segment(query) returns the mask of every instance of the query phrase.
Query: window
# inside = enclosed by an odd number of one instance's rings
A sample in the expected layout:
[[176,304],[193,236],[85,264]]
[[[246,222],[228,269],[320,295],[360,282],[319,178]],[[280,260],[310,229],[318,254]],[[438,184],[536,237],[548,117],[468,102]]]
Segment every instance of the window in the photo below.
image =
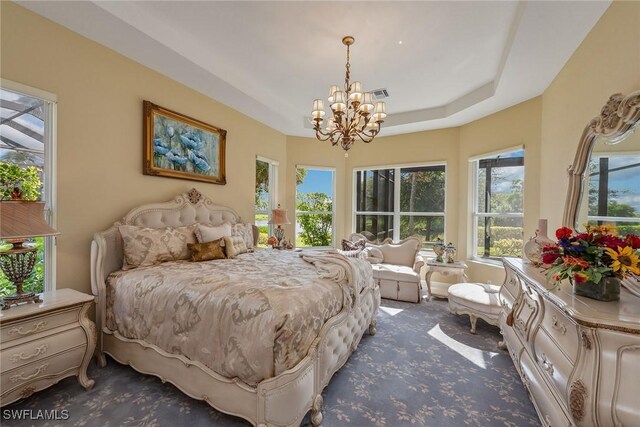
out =
[[261,157],[257,157],[256,162],[255,199],[255,224],[259,229],[258,247],[266,247],[268,237],[273,234],[272,226],[268,224],[269,217],[272,209],[276,208],[277,204],[276,200],[277,176],[278,162]]
[[[2,79],[2,89],[0,89],[0,164],[5,171],[12,167],[19,174],[25,199],[45,201],[45,215],[48,223],[55,228],[55,106],[55,96],[47,93]],[[34,272],[24,284],[25,291],[41,292],[55,289],[55,237],[32,239],[31,244],[38,248],[37,260]],[[15,287],[0,270],[0,297],[14,292]],[[9,246],[0,241],[0,245],[3,249]],[[1,197],[6,198],[5,190]]]
[[297,166],[296,174],[296,247],[330,247],[334,246],[335,196],[335,169],[325,168]]
[[503,256],[521,256],[523,243],[523,195],[524,173],[524,150],[519,149],[493,156],[472,160],[473,176],[475,180],[473,187],[473,211],[472,215],[473,227],[473,257],[491,258]]
[[363,234],[371,240],[381,240],[388,238],[399,240],[415,235],[423,239],[423,248],[431,248],[438,237],[444,238],[446,187],[446,166],[442,164],[432,165],[378,169],[356,170],[354,174],[355,224],[355,231]]
[[640,234],[640,155],[627,153],[609,154],[594,153],[590,160],[588,171],[588,223],[593,224],[617,224],[620,235],[632,234]]

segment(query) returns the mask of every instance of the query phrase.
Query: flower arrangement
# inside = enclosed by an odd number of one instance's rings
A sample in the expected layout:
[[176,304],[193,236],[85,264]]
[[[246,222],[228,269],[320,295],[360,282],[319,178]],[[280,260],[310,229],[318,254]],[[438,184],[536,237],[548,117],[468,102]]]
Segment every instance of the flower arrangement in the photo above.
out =
[[270,236],[267,241],[267,245],[269,245],[273,247],[275,247],[278,245],[278,241],[276,237],[274,236]]
[[589,281],[597,285],[605,277],[617,277],[621,279],[633,274],[640,275],[640,257],[638,253],[640,246],[640,237],[631,233],[624,237],[618,237],[616,227],[609,225],[603,225],[599,226],[587,225],[585,232],[579,233],[567,227],[562,227],[556,230],[557,243],[543,248],[542,260],[544,264],[551,265],[547,272],[547,277],[557,284],[564,279],[568,279],[573,284],[580,285]]

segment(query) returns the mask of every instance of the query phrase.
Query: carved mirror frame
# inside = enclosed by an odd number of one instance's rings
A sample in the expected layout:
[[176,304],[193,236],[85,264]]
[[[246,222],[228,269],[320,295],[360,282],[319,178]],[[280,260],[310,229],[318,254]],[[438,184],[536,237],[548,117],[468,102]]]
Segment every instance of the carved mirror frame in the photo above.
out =
[[640,123],[640,91],[636,91],[626,96],[619,93],[612,95],[602,109],[600,115],[592,119],[583,131],[573,163],[568,169],[569,183],[563,218],[563,225],[571,228],[575,228],[582,195],[584,177],[595,141],[599,138],[613,144],[620,142]]

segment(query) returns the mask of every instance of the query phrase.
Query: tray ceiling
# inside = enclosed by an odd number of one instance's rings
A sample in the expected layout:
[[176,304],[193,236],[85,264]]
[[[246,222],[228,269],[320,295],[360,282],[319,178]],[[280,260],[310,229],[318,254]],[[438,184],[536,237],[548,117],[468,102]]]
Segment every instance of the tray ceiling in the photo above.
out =
[[288,135],[314,136],[308,120],[314,98],[326,98],[329,85],[344,83],[345,50],[340,38],[351,34],[357,39],[351,50],[351,79],[361,81],[366,90],[387,89],[387,117],[381,136],[461,125],[537,96],[545,90],[609,5],[609,1],[581,2],[552,1],[544,2],[297,2],[157,1],[83,2],[17,1],[23,6],[192,88]]

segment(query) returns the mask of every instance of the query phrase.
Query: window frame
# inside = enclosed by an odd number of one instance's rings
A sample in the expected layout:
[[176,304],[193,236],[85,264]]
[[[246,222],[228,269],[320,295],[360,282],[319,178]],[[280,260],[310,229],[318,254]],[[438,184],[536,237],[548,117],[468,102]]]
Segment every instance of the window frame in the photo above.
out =
[[314,166],[302,164],[296,164],[294,172],[293,182],[296,182],[296,171],[301,168],[313,170],[328,171],[332,172],[332,193],[331,197],[332,207],[332,211],[298,211],[297,204],[298,184],[295,185],[294,200],[294,245],[297,249],[296,237],[297,237],[295,229],[297,226],[297,219],[299,214],[305,215],[306,214],[332,214],[332,222],[331,227],[332,231],[331,236],[331,244],[328,246],[301,246],[301,248],[328,249],[334,249],[336,242],[336,167]]
[[[470,246],[470,259],[480,262],[501,265],[500,256],[482,256],[476,253],[478,246],[478,221],[482,218],[521,218],[524,231],[524,193],[525,191],[526,167],[525,159],[526,153],[524,145],[519,145],[475,156],[469,158],[469,170],[471,191],[470,192],[471,201]],[[516,151],[525,151],[522,162],[523,174],[523,206],[521,214],[512,212],[507,213],[479,212],[478,199],[478,177],[480,161],[511,153]]]
[[[261,214],[265,214],[269,217],[271,216],[272,210],[276,208],[278,204],[277,202],[278,198],[277,190],[278,186],[278,174],[279,162],[269,158],[257,155],[256,158],[256,163],[259,161],[269,164],[268,173],[269,182],[268,189],[269,194],[267,210],[259,210],[256,205],[254,208],[255,211],[254,216],[254,224],[255,222],[255,215]],[[269,236],[273,235],[273,224],[268,224]]]
[[[352,233],[356,232],[357,215],[368,215],[391,216],[393,223],[393,232],[392,241],[400,241],[400,220],[401,216],[432,217],[443,217],[443,240],[446,241],[446,235],[448,196],[448,166],[447,161],[433,161],[431,162],[409,163],[361,167],[353,168],[352,173]],[[408,212],[400,211],[401,199],[401,170],[405,168],[432,167],[434,166],[444,166],[444,208],[443,212]],[[394,182],[394,191],[393,212],[365,211],[357,211],[357,173],[363,171],[386,170],[394,169],[394,177],[397,177]],[[433,249],[421,248],[420,253],[425,254],[433,254]]]
[[[57,230],[57,110],[57,95],[46,91],[9,80],[0,78],[0,87],[9,91],[42,100],[45,106],[44,133],[43,137],[44,149],[44,176],[43,195],[45,219],[50,226]],[[56,252],[57,236],[44,237],[44,246],[45,268],[43,288],[45,292],[53,291],[57,288],[56,277]]]

